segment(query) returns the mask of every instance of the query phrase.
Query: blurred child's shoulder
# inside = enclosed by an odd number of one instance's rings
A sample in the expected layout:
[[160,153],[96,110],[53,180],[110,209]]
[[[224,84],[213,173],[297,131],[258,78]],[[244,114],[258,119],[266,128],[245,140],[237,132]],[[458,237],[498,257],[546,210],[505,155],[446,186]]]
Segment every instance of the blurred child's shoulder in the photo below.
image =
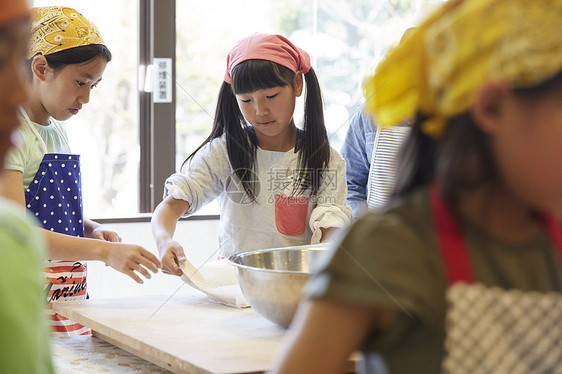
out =
[[423,188],[410,194],[383,211],[371,211],[366,213],[339,234],[338,247],[366,266],[373,266],[380,270],[377,266],[400,267],[420,266],[426,269],[438,269],[439,260],[432,220],[428,199],[428,188]]
[[35,223],[34,217],[28,216],[22,208],[11,200],[1,197],[0,198],[0,240],[4,240],[9,237],[12,242],[18,245],[33,249],[43,256],[45,254],[41,252],[44,244],[40,235],[36,235],[34,227],[32,223]]
[[418,238],[425,237],[429,234],[433,236],[433,226],[429,204],[429,191],[427,187],[421,187],[403,198],[395,200],[390,202],[385,209],[367,212],[354,223],[358,230],[362,231],[368,236],[394,236]]

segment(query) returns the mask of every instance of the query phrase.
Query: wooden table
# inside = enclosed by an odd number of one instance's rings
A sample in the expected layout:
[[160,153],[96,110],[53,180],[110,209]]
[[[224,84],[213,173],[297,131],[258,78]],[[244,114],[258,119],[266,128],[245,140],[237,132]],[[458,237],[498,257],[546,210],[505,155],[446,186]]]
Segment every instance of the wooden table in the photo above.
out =
[[[202,294],[185,286],[187,291],[170,296],[154,296],[114,299],[86,300],[54,303],[54,309],[57,313],[92,328],[95,335],[106,341],[175,373],[211,373],[222,374],[261,373],[270,369],[273,361],[280,349],[285,331],[259,315],[250,308],[238,309],[212,303]],[[351,359],[346,368],[346,372],[354,372],[355,363]]]

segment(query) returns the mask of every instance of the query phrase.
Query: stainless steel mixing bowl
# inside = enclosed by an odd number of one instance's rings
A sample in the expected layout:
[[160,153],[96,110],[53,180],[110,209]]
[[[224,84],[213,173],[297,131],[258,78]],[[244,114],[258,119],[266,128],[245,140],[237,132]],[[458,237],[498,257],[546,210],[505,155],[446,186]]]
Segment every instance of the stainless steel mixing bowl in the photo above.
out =
[[305,284],[315,269],[314,265],[318,257],[326,253],[328,247],[326,245],[302,246],[261,250],[239,253],[228,258],[235,265],[238,281],[242,291],[248,302],[259,314],[278,325],[285,328],[290,325],[302,296],[302,290]]

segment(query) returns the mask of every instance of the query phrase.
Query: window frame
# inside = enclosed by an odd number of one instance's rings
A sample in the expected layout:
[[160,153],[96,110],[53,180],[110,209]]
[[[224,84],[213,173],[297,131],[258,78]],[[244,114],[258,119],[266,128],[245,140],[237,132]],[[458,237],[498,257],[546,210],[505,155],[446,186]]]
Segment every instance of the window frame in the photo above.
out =
[[[139,143],[140,147],[139,178],[139,213],[151,213],[162,200],[164,183],[167,177],[176,171],[175,158],[176,145],[175,140],[176,133],[175,129],[176,123],[175,109],[176,105],[176,86],[172,83],[172,99],[170,103],[154,103],[152,99],[152,93],[143,90],[139,79]],[[175,0],[140,0],[139,7],[139,66],[150,66],[154,58],[172,58],[172,76],[175,83],[176,69],[175,65],[176,31],[175,27],[176,7]]]

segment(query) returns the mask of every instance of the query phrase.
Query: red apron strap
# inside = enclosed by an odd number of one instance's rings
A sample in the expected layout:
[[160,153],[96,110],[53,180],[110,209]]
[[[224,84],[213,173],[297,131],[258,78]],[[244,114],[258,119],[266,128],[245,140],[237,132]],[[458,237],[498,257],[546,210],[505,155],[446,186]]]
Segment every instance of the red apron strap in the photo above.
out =
[[543,214],[542,219],[548,231],[550,238],[560,257],[562,258],[562,223],[554,219],[554,217],[550,215]]
[[[446,275],[449,283],[461,282],[472,283],[474,279],[468,247],[461,233],[458,228],[456,221],[447,208],[443,200],[440,189],[440,184],[435,181],[430,188],[430,200],[432,215],[434,221],[437,238],[445,268]],[[544,214],[540,216],[547,230],[553,245],[556,249],[559,256],[562,260],[562,223],[556,220],[553,216]]]
[[430,202],[432,214],[435,226],[438,243],[444,264],[446,276],[449,284],[460,282],[472,283],[474,279],[468,248],[458,228],[456,221],[447,208],[443,200],[438,182],[433,182],[430,188]]

